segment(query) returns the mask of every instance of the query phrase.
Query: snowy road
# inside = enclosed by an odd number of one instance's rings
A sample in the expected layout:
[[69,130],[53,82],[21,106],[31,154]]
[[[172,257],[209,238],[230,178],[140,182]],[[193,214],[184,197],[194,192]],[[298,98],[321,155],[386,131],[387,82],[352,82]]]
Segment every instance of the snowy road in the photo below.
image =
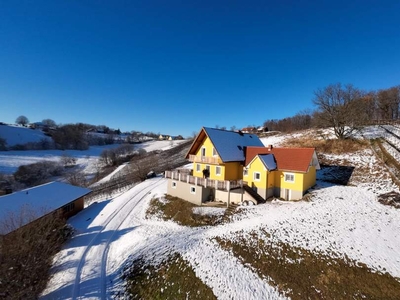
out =
[[161,184],[165,183],[163,179],[158,178],[136,186],[126,193],[114,199],[95,204],[71,219],[71,224],[78,232],[64,250],[60,252],[56,260],[62,262],[62,266],[55,266],[55,270],[59,267],[63,268],[67,265],[66,269],[55,274],[43,296],[43,299],[107,299],[107,266],[108,260],[114,261],[109,256],[110,245],[115,242],[125,233],[133,229],[133,227],[121,229],[121,226],[128,216],[136,215],[135,209],[142,209],[140,205],[144,199],[152,197],[151,191],[157,188]]
[[[120,277],[124,263],[133,258],[143,256],[147,258],[150,263],[155,263],[170,253],[177,252],[190,262],[196,273],[205,283],[211,287],[219,299],[285,299],[264,280],[260,278],[251,270],[245,267],[235,258],[219,247],[211,239],[218,234],[227,230],[227,226],[192,228],[180,226],[175,223],[145,218],[145,212],[152,197],[161,197],[166,191],[166,179],[154,178],[136,186],[127,192],[114,199],[101,202],[89,207],[72,219],[70,224],[79,231],[70,242],[59,254],[55,259],[54,274],[43,294],[42,299],[110,299],[116,294],[123,290],[123,283]],[[224,274],[227,276],[215,276],[215,274]]]
[[218,299],[285,299],[264,278],[260,278],[252,269],[244,265],[231,253],[222,249],[214,239],[218,237],[230,240],[249,233],[266,231],[276,243],[283,242],[293,246],[341,257],[345,256],[356,262],[364,263],[373,270],[386,272],[395,277],[400,277],[400,210],[377,203],[376,194],[396,189],[388,179],[372,176],[376,170],[376,163],[371,153],[365,152],[353,163],[375,166],[366,176],[377,180],[362,183],[352,182],[360,186],[338,186],[321,182],[312,192],[312,201],[289,202],[275,201],[252,207],[244,207],[241,214],[235,215],[231,223],[219,225],[193,228],[181,226],[171,221],[164,221],[155,217],[146,218],[146,213],[150,200],[154,197],[161,197],[166,193],[167,185],[166,179],[155,178],[141,183],[119,196],[112,199],[106,199],[90,206],[69,221],[76,230],[76,234],[54,260],[53,276],[43,294],[43,299],[112,299],[115,295],[124,292],[124,284],[121,275],[125,265],[129,262],[138,258],[145,259],[146,263],[155,265],[175,253],[179,253],[192,267],[197,277],[210,287]]

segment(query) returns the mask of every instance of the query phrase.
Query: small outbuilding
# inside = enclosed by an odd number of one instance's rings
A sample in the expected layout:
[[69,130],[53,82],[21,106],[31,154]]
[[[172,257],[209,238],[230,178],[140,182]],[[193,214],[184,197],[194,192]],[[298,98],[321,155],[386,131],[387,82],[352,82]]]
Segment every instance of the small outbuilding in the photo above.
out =
[[0,197],[0,235],[5,235],[42,217],[55,213],[60,213],[63,217],[68,218],[76,214],[84,208],[84,196],[88,195],[91,191],[90,189],[75,186],[60,182],[51,182],[49,183],[26,189],[6,195]]

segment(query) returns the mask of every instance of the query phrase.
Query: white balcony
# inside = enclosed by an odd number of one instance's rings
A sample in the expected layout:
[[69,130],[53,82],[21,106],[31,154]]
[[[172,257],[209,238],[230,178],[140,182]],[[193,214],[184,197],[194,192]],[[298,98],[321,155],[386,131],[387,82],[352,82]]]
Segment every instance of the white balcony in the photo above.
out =
[[189,161],[198,163],[215,164],[219,164],[219,157],[211,157],[203,156],[189,155]]
[[228,191],[234,188],[241,187],[242,185],[247,183],[240,180],[215,180],[211,179],[192,176],[186,173],[182,173],[177,171],[165,171],[165,178],[169,178],[175,180],[188,183],[195,185],[206,187],[213,188],[220,190],[224,190]]

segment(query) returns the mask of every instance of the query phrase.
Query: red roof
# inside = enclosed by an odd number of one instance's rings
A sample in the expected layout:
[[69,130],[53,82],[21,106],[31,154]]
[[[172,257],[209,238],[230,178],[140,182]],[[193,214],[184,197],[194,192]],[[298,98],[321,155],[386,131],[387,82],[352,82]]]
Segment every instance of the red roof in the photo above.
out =
[[307,172],[309,166],[312,160],[315,149],[313,148],[281,148],[261,147],[246,147],[246,156],[245,165],[247,166],[254,158],[256,156],[260,154],[273,154],[275,158],[277,165],[277,169],[280,170],[292,171]]

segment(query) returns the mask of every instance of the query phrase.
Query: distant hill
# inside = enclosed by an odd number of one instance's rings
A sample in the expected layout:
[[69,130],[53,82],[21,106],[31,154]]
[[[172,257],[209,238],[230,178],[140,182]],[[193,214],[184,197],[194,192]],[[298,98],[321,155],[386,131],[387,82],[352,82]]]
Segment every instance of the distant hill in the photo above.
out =
[[44,134],[42,130],[36,129],[32,129],[24,127],[19,126],[5,125],[0,125],[0,138],[6,139],[7,147],[11,147],[20,144],[24,144],[34,142],[38,142],[44,139],[50,140],[52,139]]

